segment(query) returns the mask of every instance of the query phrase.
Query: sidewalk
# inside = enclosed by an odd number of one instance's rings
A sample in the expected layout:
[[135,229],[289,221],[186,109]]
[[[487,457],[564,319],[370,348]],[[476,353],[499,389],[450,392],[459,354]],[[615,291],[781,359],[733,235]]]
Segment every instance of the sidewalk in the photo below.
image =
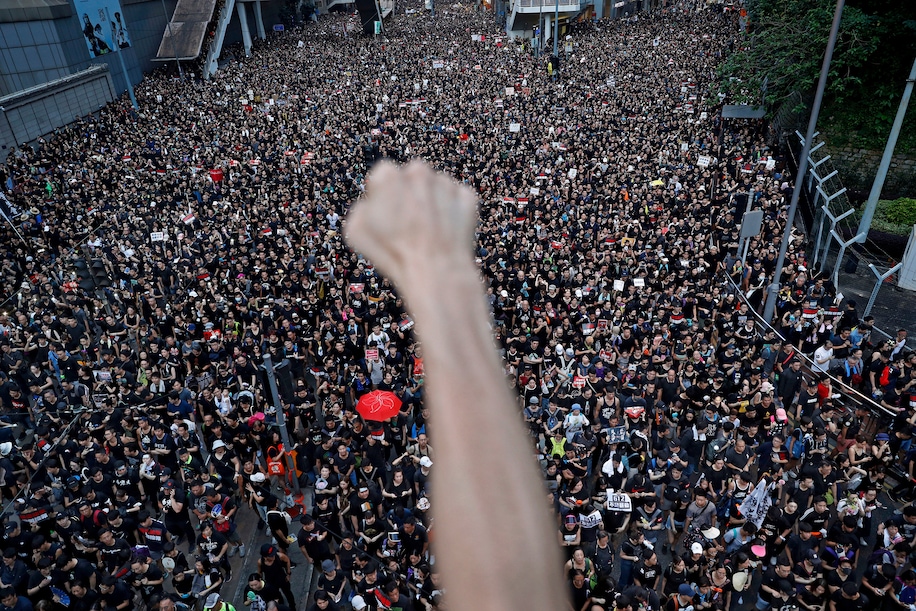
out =
[[[881,331],[890,338],[894,338],[898,329],[903,328],[909,330],[908,345],[911,349],[916,348],[916,292],[900,288],[890,281],[882,284],[873,308],[870,314],[875,317],[875,329]],[[860,260],[855,273],[849,274],[844,269],[848,254],[839,268],[837,292],[844,295],[844,303],[851,299],[856,301],[858,314],[862,318],[877,278],[869,267],[867,260]],[[832,253],[825,268],[825,275],[832,275],[833,265],[836,258],[835,253]],[[883,273],[887,268],[879,268]]]
[[[232,560],[232,578],[223,585],[220,592],[224,599],[234,605],[238,610],[246,609],[244,593],[248,575],[257,571],[261,545],[272,540],[263,531],[258,529],[258,516],[256,512],[244,507],[241,519],[237,521],[238,532],[247,549],[246,557],[242,558],[235,556]],[[296,599],[295,611],[300,611],[306,608],[312,591],[312,583],[318,576],[300,551],[298,545],[294,543],[288,548],[291,561],[298,565],[292,569],[291,586]],[[310,510],[312,506],[312,496],[310,490],[304,489],[306,508]],[[290,525],[290,534],[297,535],[301,527],[297,518]]]

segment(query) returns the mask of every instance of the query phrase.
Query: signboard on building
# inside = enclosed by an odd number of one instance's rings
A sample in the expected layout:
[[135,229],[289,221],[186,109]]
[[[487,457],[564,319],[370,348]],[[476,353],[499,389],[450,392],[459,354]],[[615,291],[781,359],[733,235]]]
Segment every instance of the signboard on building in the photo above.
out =
[[75,4],[84,37],[91,57],[96,57],[130,47],[131,43],[119,0],[75,0]]

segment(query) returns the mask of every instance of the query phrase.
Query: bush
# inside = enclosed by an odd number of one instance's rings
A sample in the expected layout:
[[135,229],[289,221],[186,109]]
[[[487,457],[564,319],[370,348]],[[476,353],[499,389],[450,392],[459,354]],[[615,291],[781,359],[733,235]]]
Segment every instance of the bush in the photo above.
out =
[[[910,198],[901,198],[894,200],[879,200],[872,223],[871,229],[902,236],[909,236],[913,226],[916,222],[916,199]],[[854,216],[857,220],[861,218],[864,203]]]
[[894,224],[902,225],[907,229],[911,228],[916,222],[916,199],[908,198],[900,198],[895,200],[879,200],[878,209],[884,204],[883,215],[888,221]]

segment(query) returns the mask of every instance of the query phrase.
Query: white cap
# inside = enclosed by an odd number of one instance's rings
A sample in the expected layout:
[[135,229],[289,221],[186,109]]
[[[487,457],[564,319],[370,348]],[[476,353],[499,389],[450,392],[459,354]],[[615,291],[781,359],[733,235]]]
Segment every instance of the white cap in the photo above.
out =
[[0,444],[0,455],[6,456],[10,454],[14,445],[10,442],[4,442]]
[[212,451],[216,451],[217,449],[226,447],[226,445],[224,441],[220,439],[218,439],[213,443],[212,447]]
[[691,546],[691,552],[695,554],[699,554],[703,553],[703,546],[698,542],[694,542]]
[[263,483],[266,479],[266,478],[264,474],[260,472],[255,472],[257,473],[252,474],[250,478],[252,482],[259,483]]
[[351,601],[351,605],[355,611],[359,611],[367,607],[366,603],[362,596],[356,594]]
[[420,459],[419,463],[421,467],[428,468],[432,466],[433,462],[428,456],[424,456]]

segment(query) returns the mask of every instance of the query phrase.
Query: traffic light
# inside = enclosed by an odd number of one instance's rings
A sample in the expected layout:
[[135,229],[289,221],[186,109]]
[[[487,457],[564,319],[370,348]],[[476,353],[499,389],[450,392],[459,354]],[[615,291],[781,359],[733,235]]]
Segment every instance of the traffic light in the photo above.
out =
[[284,359],[277,363],[274,367],[279,393],[281,397],[286,404],[290,404],[294,401],[295,395],[295,391],[292,373],[291,364],[288,359]]
[[74,262],[74,267],[76,271],[78,286],[84,291],[89,292],[99,289],[110,288],[112,283],[104,263],[101,259],[96,259],[88,260],[84,258],[77,258]]
[[76,270],[77,279],[77,283],[80,289],[86,292],[92,292],[95,288],[95,283],[92,275],[89,269],[89,264],[86,259],[79,258],[74,261],[74,266]]
[[101,259],[93,259],[90,268],[93,279],[98,288],[109,288],[113,285],[108,274],[108,271],[104,263]]

